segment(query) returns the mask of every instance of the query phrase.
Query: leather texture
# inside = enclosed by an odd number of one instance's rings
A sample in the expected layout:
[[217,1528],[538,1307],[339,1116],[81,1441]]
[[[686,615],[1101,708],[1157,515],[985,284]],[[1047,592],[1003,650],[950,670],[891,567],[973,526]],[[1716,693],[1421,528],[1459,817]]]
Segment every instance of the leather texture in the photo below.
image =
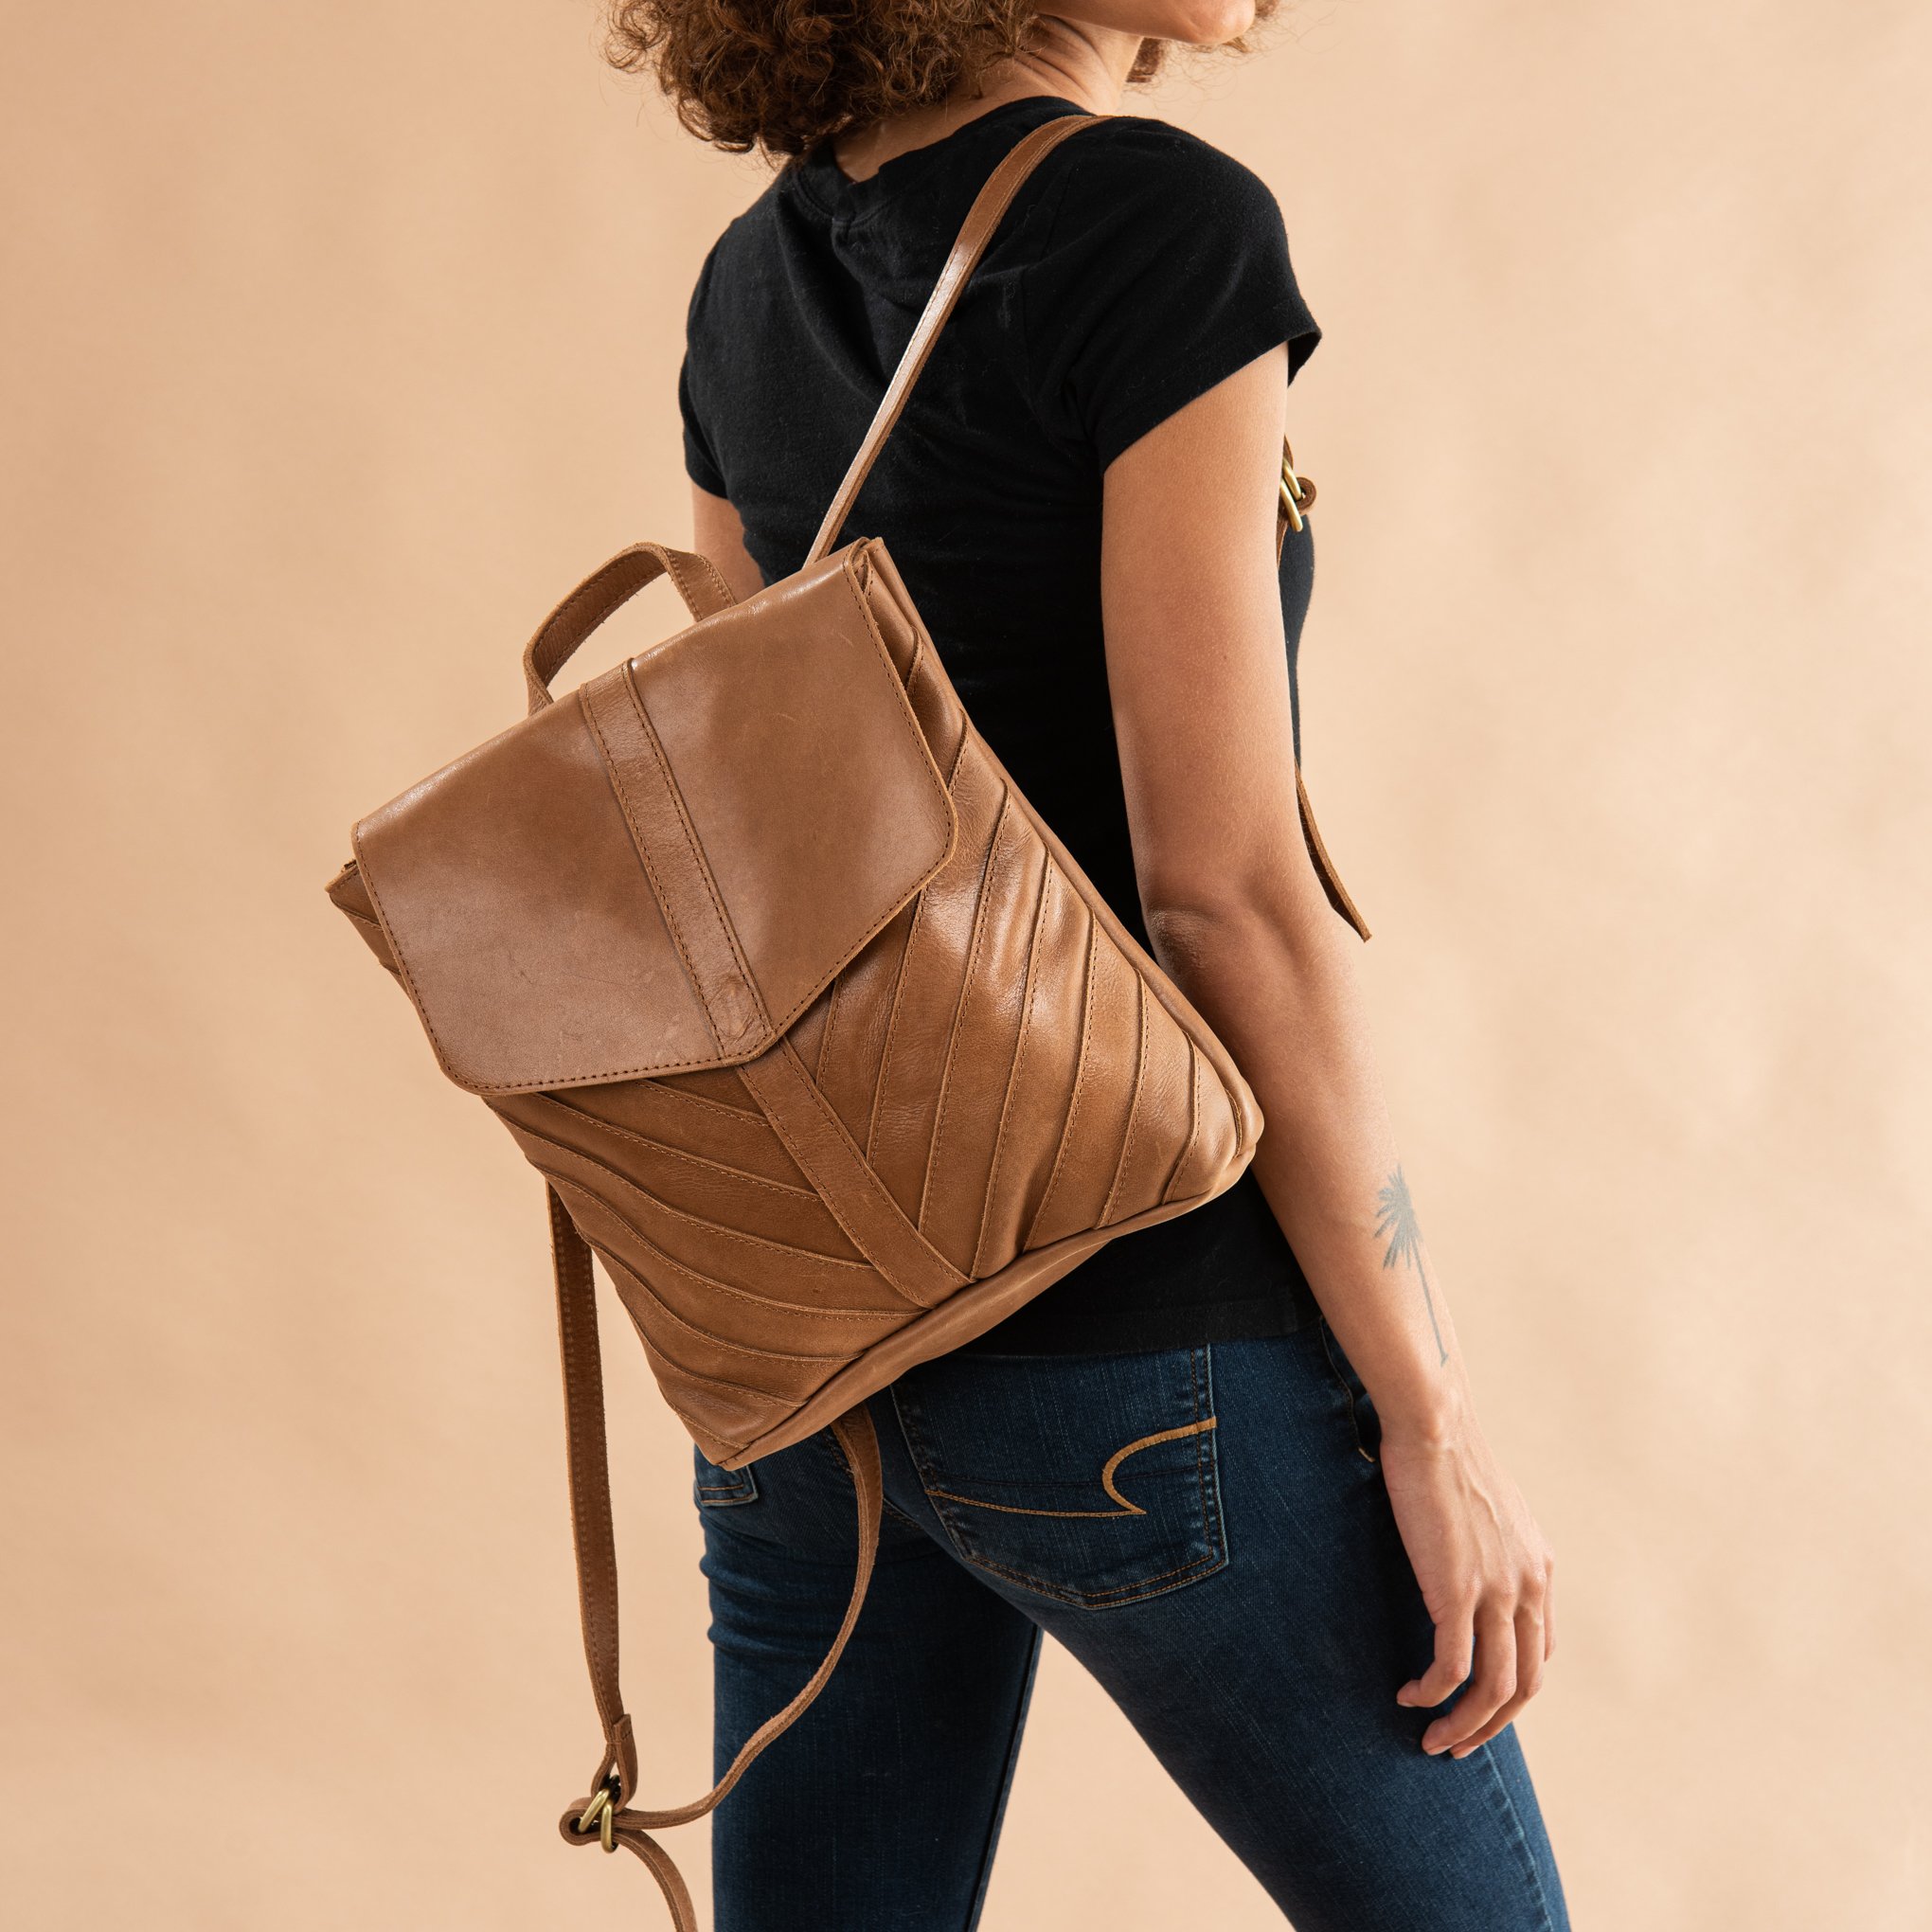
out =
[[762,1053],[943,864],[954,841],[954,815],[945,786],[850,570],[820,564],[703,622],[552,705],[546,691],[530,717],[362,821],[353,839],[373,908],[448,1076],[473,1093],[553,1089],[727,1064]]
[[[525,653],[530,715],[363,820],[331,897],[412,998],[444,1073],[492,1107],[548,1186],[584,1639],[606,1748],[590,1791],[562,1820],[567,1840],[631,1849],[655,1876],[680,1932],[695,1927],[689,1892],[652,1832],[704,1815],[822,1689],[856,1618],[878,1538],[878,1454],[863,1401],[907,1368],[978,1334],[1118,1235],[1189,1211],[1233,1184],[1252,1157],[1262,1121],[1239,1070],[1198,1013],[1121,925],[973,727],[883,543],[866,537],[829,550],[952,305],[1012,194],[1044,154],[1097,116],[1064,116],[1023,138],[983,189],[804,567],[740,602],[706,560],[649,544],[617,556],[556,607]],[[712,1793],[681,1808],[635,1810],[633,1733],[617,1683],[617,1610],[591,1253],[601,1259],[667,1399],[707,1458],[736,1469],[829,1426],[853,1473],[862,1553],[846,1627],[812,1681],[753,1738]],[[548,683],[586,635],[659,574],[671,578],[694,621],[671,638],[553,702]],[[1303,832],[1332,903],[1368,937],[1323,849],[1302,789]]]

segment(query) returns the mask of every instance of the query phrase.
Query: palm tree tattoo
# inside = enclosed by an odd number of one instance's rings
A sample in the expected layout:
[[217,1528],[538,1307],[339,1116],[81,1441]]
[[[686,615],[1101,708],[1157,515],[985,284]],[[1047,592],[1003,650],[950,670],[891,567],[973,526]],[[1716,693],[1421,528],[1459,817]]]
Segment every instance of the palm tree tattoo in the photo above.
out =
[[1400,1164],[1387,1184],[1379,1190],[1376,1233],[1389,1235],[1389,1243],[1383,1258],[1383,1266],[1391,1267],[1404,1259],[1413,1263],[1421,1279],[1432,1331],[1439,1350],[1440,1364],[1446,1364],[1447,1356],[1433,1305],[1433,1298],[1422,1259],[1420,1225]]

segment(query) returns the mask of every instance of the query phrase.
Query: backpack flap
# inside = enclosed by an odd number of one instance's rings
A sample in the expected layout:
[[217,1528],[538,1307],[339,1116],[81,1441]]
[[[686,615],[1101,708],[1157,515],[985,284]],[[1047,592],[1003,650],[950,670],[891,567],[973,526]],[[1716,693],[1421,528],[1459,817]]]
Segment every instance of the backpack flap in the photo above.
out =
[[359,874],[388,952],[450,1080],[478,1095],[566,1087],[738,1064],[763,1052],[946,861],[957,834],[953,805],[850,567],[849,547],[607,672],[454,762],[361,822],[353,836]]

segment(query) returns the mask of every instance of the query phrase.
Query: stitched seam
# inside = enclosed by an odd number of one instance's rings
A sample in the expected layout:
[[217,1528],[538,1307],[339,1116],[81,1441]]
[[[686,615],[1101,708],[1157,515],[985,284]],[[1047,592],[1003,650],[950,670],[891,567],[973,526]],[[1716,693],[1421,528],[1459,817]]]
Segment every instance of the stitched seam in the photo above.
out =
[[1021,1022],[1004,1091],[998,1127],[972,1260],[971,1273],[976,1279],[981,1271],[982,1257],[997,1191],[1013,1103],[1031,1029],[1039,991],[1038,955],[1049,900],[1058,869],[1047,856],[1029,936]]
[[1243,1111],[1234,1095],[1217,1067],[1213,1069],[1216,1082],[1221,1090],[1239,1136],[1239,1125]]
[[[888,1013],[886,1036],[868,1114],[867,1150],[868,1160],[871,1158],[880,1099],[886,1087],[896,1039],[896,1027],[901,1009],[907,967],[915,942],[923,926],[926,908],[926,891],[932,882],[931,878],[921,887],[895,983],[892,1003]],[[948,797],[950,801],[963,761],[966,742],[963,737],[947,779]],[[956,850],[957,817],[956,805]]]
[[1136,1006],[1139,1027],[1135,1078],[1130,1101],[1129,1115],[1112,1182],[1101,1209],[1099,1225],[1104,1228],[1112,1216],[1138,1121],[1147,1051],[1148,1023],[1145,982],[1136,974]]
[[[820,1353],[768,1350],[738,1342],[688,1320],[666,1303],[643,1275],[617,1257],[599,1249],[606,1267],[636,1283],[656,1310],[701,1341],[737,1353],[780,1362],[821,1363],[833,1362],[843,1364],[852,1358],[850,1351]],[[687,1368],[686,1373],[699,1373]],[[707,1370],[704,1379],[711,1379]]]
[[[954,1538],[943,1512],[939,1512],[939,1521],[947,1534],[947,1547],[957,1559],[968,1565],[1009,1580],[1071,1607],[1102,1609],[1120,1606],[1177,1586],[1177,1581],[1198,1571],[1208,1572],[1226,1566],[1225,1544],[1210,1536],[1210,1552],[1173,1569],[1105,1591],[1078,1593],[968,1552]],[[930,1463],[930,1451],[920,1432],[918,1399],[896,1383],[888,1386],[888,1393],[923,1490],[929,1497],[939,1494],[926,1486],[925,1473]]]
[[927,1535],[924,1527],[889,1499],[886,1498],[883,1505],[885,1513],[894,1517],[908,1528],[917,1531],[923,1537]]
[[725,1050],[704,992],[704,982],[693,964],[671,901],[660,880],[651,855],[649,840],[644,835],[628,795],[628,789],[599,720],[596,706],[586,701],[581,707],[604,762],[607,778],[616,796],[645,874],[675,946],[715,1046],[721,1051]]
[[[718,927],[728,948],[748,996],[760,1031],[769,1034],[772,1021],[741,947],[735,929],[724,907],[714,879],[660,740],[647,713],[634,678],[627,668],[621,680],[648,746],[661,775],[692,863],[704,886]],[[699,992],[708,1011],[708,992],[701,986]]]
[[1093,1017],[1094,969],[1099,927],[1089,912],[1087,916],[1088,932],[1083,978],[1082,1032],[1067,1116],[1045,1190],[1022,1239],[1022,1252],[1030,1249],[1063,1173],[1068,1149],[1072,1141],[1084,1089]]
[[913,904],[912,915],[893,975],[892,993],[879,1066],[873,1078],[867,1112],[867,1129],[864,1154],[868,1166],[872,1165],[880,1100],[884,1085],[885,1068],[892,1041],[892,1031],[900,1009],[907,961],[915,939],[921,927],[925,907],[925,892],[922,886]]
[[[717,1068],[725,1050],[720,1043],[717,1053],[704,1058],[662,1061],[597,1071],[585,1074],[566,1070],[536,1076],[528,1080],[479,1082],[457,1080],[457,1084],[479,1096],[496,1093],[535,1091],[560,1082],[575,1084],[599,1084],[626,1079]],[[783,1033],[825,990],[842,968],[890,922],[912,898],[941,868],[950,852],[900,891],[886,911],[839,955],[841,964],[823,979],[814,984],[790,1011],[774,1020],[767,1013],[766,1020],[770,1034],[761,1042],[755,1042],[737,1055],[740,1060],[754,1058],[770,1045],[770,1038]],[[417,1008],[440,1063],[453,1079],[456,1077],[447,1052],[418,994],[401,944],[382,911],[380,896],[373,881],[360,863],[361,853],[357,851],[358,867],[376,910],[381,929],[396,962],[396,971]],[[659,903],[689,973],[689,961],[660,896]],[[580,706],[603,749],[607,769],[609,765],[609,754],[590,714],[589,707],[581,704],[580,692]],[[707,1029],[717,1040],[716,1030],[711,1023],[708,1009],[701,996],[698,1003],[704,1011]],[[761,1012],[765,1011],[761,997],[754,991],[753,995]],[[918,734],[916,720],[910,724],[923,747],[923,734]],[[639,841],[635,826],[630,826],[635,846]],[[924,755],[931,763],[931,755],[928,747]],[[893,681],[897,685],[897,673],[893,671]],[[649,877],[648,860],[644,867]],[[626,812],[627,827],[631,823]],[[903,687],[900,695],[903,702]]]
[[422,1021],[439,1063],[448,1070],[449,1061],[441,1041],[417,992],[402,950],[382,909],[380,896],[375,883],[362,864],[360,833],[352,833],[352,845],[355,850],[358,871],[367,890],[394,961],[397,975],[408,993]]
[[[944,782],[950,803],[973,732],[956,697],[922,623],[907,599],[903,605],[888,586],[883,592],[904,618],[914,636],[914,652],[903,680],[907,703],[917,720],[920,711],[913,690],[924,673],[933,687],[932,697],[942,725],[960,724],[960,735]],[[930,736],[926,736],[929,750],[933,747]],[[926,737],[924,724],[921,724],[921,735]]]
[[[681,1102],[707,1108],[763,1125],[762,1118],[753,1107],[740,1107],[670,1084],[667,1079],[653,1077],[648,1083]],[[602,1118],[592,1114],[591,1118]]]
[[[948,1276],[955,1278],[944,1285],[948,1294],[969,1284],[967,1279],[905,1217],[850,1139],[843,1124],[814,1083],[805,1076],[800,1062],[796,1073],[807,1098],[852,1157],[857,1169],[861,1192],[875,1203],[889,1230],[898,1229],[941,1271],[941,1279]],[[830,1191],[820,1190],[820,1197],[843,1227],[847,1224]],[[787,1138],[781,1122],[766,1115],[780,1139]],[[848,1227],[856,1246],[866,1253],[866,1244]],[[917,1299],[893,1281],[891,1285],[909,1299]],[[874,1269],[884,1277],[886,1272],[874,1261]],[[809,1172],[800,1159],[801,1172]],[[915,1301],[921,1308],[932,1305]]]
[[1057,1519],[1117,1519],[1131,1515],[1144,1515],[1147,1512],[1136,1509],[1118,1509],[1088,1511],[1043,1509],[999,1504],[948,1490],[928,1488],[924,1492],[930,1498],[949,1500],[993,1512]]
[[[886,1283],[889,1290],[912,1306],[923,1310],[929,1305],[921,1301],[895,1279],[870,1257],[867,1243],[852,1226],[848,1212],[830,1190],[820,1190],[820,1197],[829,1212],[867,1260],[867,1265]],[[774,1114],[767,1112],[766,1117],[772,1128],[802,1171],[810,1176],[810,1169],[799,1147],[784,1125]],[[781,1040],[777,1050],[783,1050],[784,1044]]]
[[740,1383],[713,1372],[697,1370],[679,1361],[647,1333],[627,1308],[634,1328],[650,1357],[669,1368],[674,1374],[709,1390],[725,1390],[749,1397],[769,1407],[784,1407],[790,1399],[769,1390]]
[[815,1445],[823,1449],[842,1477],[847,1480],[855,1480],[853,1469],[843,1443],[833,1432],[830,1424],[805,1439],[799,1446]]
[[1479,1751],[1493,1778],[1496,1794],[1508,1817],[1512,1844],[1519,1852],[1544,1919],[1546,1932],[1555,1932],[1555,1921],[1536,1861],[1529,1846],[1527,1834],[1513,1799],[1486,1744]]
[[847,988],[847,975],[850,962],[835,975],[830,991],[825,1027],[822,1030],[811,1072],[815,1081],[822,1076],[827,1064],[843,995]]
[[[818,983],[775,1024],[775,1033],[783,1033],[823,992],[845,964],[849,963],[897,917],[944,864],[942,860],[917,877],[897,896],[886,911],[854,940],[845,947],[840,955],[841,965]],[[747,1053],[743,1058],[757,1058],[757,1053]]]
[[[671,579],[694,619],[701,621],[707,616],[719,614],[703,612],[696,607],[700,601],[676,558],[678,554],[668,549],[661,552],[661,560],[665,572]],[[709,571],[716,586],[723,593],[726,608],[736,600],[709,559],[698,558]]]
[[[579,645],[628,600],[642,590],[667,566],[661,546],[652,544],[634,545],[610,563],[614,564],[640,554],[652,557],[659,568],[628,589],[613,592],[602,581],[606,565],[596,572],[567,599],[544,628],[546,638],[554,635],[559,625],[575,625],[585,610],[595,607],[598,615],[585,620]],[[628,573],[619,571],[613,582]]]
[[850,1308],[823,1309],[788,1302],[716,1279],[677,1261],[614,1206],[575,1178],[533,1161],[531,1165],[554,1186],[569,1188],[616,1221],[655,1257],[674,1272],[684,1275],[704,1289],[731,1296],[764,1309],[782,1311],[786,1316],[841,1321],[880,1320],[903,1325],[903,1317],[896,1311]]
[[[547,688],[550,680],[580,646],[628,599],[649,585],[657,572],[628,588],[599,599],[605,572],[639,551],[654,556],[661,572],[666,563],[656,546],[635,546],[614,558],[567,597],[546,619],[526,653],[527,684],[544,706],[553,702]],[[558,639],[574,629],[576,636],[566,649],[559,650]],[[581,613],[597,605],[595,615],[584,618]]]
[[[1162,1442],[1190,1437],[1201,1439],[1218,1427],[1218,1418],[1211,1415],[1202,1418],[1199,1350],[1190,1352],[1190,1376],[1196,1422],[1154,1432],[1134,1440],[1113,1453],[1103,1467],[1100,1478],[1102,1486],[1122,1507],[1105,1511],[1069,1511],[1029,1508],[1001,1504],[922,1484],[928,1496],[940,1497],[997,1512],[1070,1519],[1100,1519],[1134,1515],[1145,1516],[1148,1512],[1121,1494],[1114,1480],[1119,1465],[1134,1454]],[[1196,1475],[1201,1486],[1204,1525],[1206,1518],[1206,1487],[1202,1441],[1196,1440]]]
[[[708,1389],[722,1389],[749,1397],[768,1408],[785,1408],[792,1399],[766,1389],[736,1382],[717,1373],[695,1369],[677,1360],[648,1331],[626,1302],[625,1312],[660,1382],[663,1378],[660,1363],[681,1378]],[[599,1247],[596,1252],[610,1266],[610,1260]],[[734,1441],[729,1445],[734,1449],[743,1446]],[[635,1273],[617,1263],[625,1274]]]
[[[602,1594],[580,1588],[585,1624],[596,1628],[590,1644],[594,1688],[601,1717],[605,1701],[601,1660],[610,1657],[615,1637],[614,1619],[606,1607],[615,1601],[617,1585],[609,1479],[607,1437],[594,1443],[577,1401],[567,1402],[571,1470],[584,1469],[602,1506],[579,1495],[577,1482],[572,1481],[573,1525],[581,1585],[584,1561],[593,1545],[601,1553]],[[569,1257],[563,1265],[570,1285],[580,1289],[588,1303],[588,1363],[579,1362],[580,1368],[595,1368],[600,1394],[600,1353],[596,1332],[595,1278],[586,1255],[574,1243],[582,1241],[560,1197],[553,1196],[553,1243]],[[565,1366],[586,1354],[584,1326],[577,1319],[578,1297],[566,1295],[559,1301],[565,1333]],[[564,1241],[559,1219],[566,1225],[570,1239]]]
[[[1120,1494],[1115,1481],[1119,1464],[1136,1453],[1162,1442],[1190,1437],[1202,1438],[1218,1427],[1218,1419],[1210,1415],[1203,1418],[1197,1368],[1194,1377],[1194,1408],[1196,1420],[1190,1423],[1153,1433],[1127,1444],[1116,1452],[1103,1468],[1101,1478],[1103,1488],[1126,1508],[1138,1514],[1147,1514],[1146,1511]],[[1196,1440],[1197,1469],[1201,1457],[1201,1441]]]
[[994,870],[1011,802],[1011,790],[1006,790],[982,868],[972,942],[948,1037],[947,1050],[942,1068],[933,1133],[921,1191],[918,1224],[922,1230],[934,1175],[937,1171],[944,1129],[951,1077],[967,1000],[972,991],[992,898]]
[[[1049,1598],[1076,1607],[1114,1608],[1163,1591],[1147,1585],[1174,1586],[1174,1581],[1194,1571],[1223,1567],[1227,1560],[1225,1544],[1213,1540],[1209,1554],[1174,1569],[1103,1592],[1077,1593],[969,1553],[956,1541],[942,1512],[937,1512],[949,1547],[961,1562],[994,1575],[1001,1576]],[[932,1454],[920,1431],[918,1398],[895,1381],[887,1389],[922,1491],[930,1497],[935,1494],[925,1483]]]
[[661,553],[660,560],[664,572],[671,580],[694,619],[700,619],[705,614],[694,607],[698,599],[693,598],[691,587],[684,573],[673,560],[671,552],[667,550]]
[[676,1218],[742,1244],[815,1263],[827,1267],[877,1272],[869,1262],[831,1256],[730,1227],[689,1213],[665,1201],[596,1156],[585,1154],[535,1129],[499,1115],[514,1134],[522,1134],[560,1153],[587,1163],[633,1193]]
[[650,1150],[750,1185],[796,1198],[816,1201],[815,1190],[779,1182],[675,1147],[610,1121],[551,1095],[539,1093],[531,1096],[532,1100],[562,1111]]
[[[1220,1547],[1221,1539],[1210,1528],[1208,1475],[1207,1428],[1197,1433],[1195,1442],[1197,1489],[1203,1538],[1211,1549]],[[1203,1405],[1202,1377],[1206,1349],[1198,1349],[1190,1352],[1190,1368],[1196,1417],[1201,1417]],[[1218,1418],[1209,1417],[1209,1426],[1218,1424]]]
[[895,709],[917,748],[920,761],[931,772],[942,808],[942,816],[951,816],[944,778],[939,774],[929,744],[920,725],[909,698],[868,602],[859,583],[852,561],[849,559],[841,573],[865,625],[868,634],[888,675],[898,700]]
[[767,1030],[771,1022],[732,923],[724,907],[714,879],[667,756],[643,704],[634,677],[626,671],[622,681],[647,743],[661,775],[690,857],[704,886],[719,929],[727,945],[751,999],[757,1017]]
[[[954,756],[951,768],[945,779],[949,799],[957,787],[964,764],[972,735],[969,727],[962,735]],[[925,657],[925,646],[922,640],[919,645],[913,668],[915,672]]]
[[[895,918],[912,897],[939,869],[951,850],[902,888],[894,887],[894,899],[883,915],[838,952],[840,966],[812,987],[789,1011],[776,1018],[770,1014],[747,967],[744,972],[746,986],[765,1028],[765,1037],[742,1050],[742,1058],[754,1057],[781,1033],[824,992],[839,970]],[[575,1084],[601,1083],[623,1079],[707,1068],[719,1064],[716,1057],[654,1062],[582,1074],[564,1071],[514,1082],[457,1082],[475,1094],[533,1091],[560,1080]],[[848,589],[860,611],[872,644],[883,659],[896,693],[898,713],[938,784],[943,811],[950,817],[950,803],[925,739],[871,613],[848,564],[844,572]],[[609,748],[591,710],[579,694],[580,705],[599,744],[644,869],[694,989],[700,986],[689,954],[644,850],[642,838],[616,775]],[[358,863],[403,984],[410,993],[445,1070],[452,1071],[446,1051],[419,997],[401,945],[383,914],[378,893],[357,853]],[[649,742],[663,766],[663,755],[628,671],[622,679],[642,720]],[[726,1053],[700,989],[698,1001],[720,1055]],[[717,898],[708,868],[694,845],[701,871],[715,906]],[[681,821],[686,816],[683,801],[673,780],[670,786]],[[726,937],[742,965],[735,933],[724,920]],[[688,836],[696,840],[686,820]]]
[[[911,694],[926,657],[927,642],[919,617],[903,603],[878,568],[874,543],[868,540],[854,562],[854,572],[862,578],[862,586],[869,611],[874,599],[883,599],[905,626],[914,646],[905,671],[901,676],[895,659],[891,665],[906,694],[907,704],[918,723],[918,707]],[[932,743],[921,722],[919,728],[931,755]],[[878,624],[875,611],[872,620],[884,644],[883,626]]]
[[708,573],[723,600],[724,608],[729,608],[739,600],[721,572],[708,557],[698,556],[698,560]]
[[564,1154],[585,1161],[634,1194],[672,1216],[699,1229],[781,1256],[829,1267],[878,1272],[868,1261],[826,1255],[812,1249],[730,1226],[673,1205],[601,1160],[523,1123],[506,1121],[513,1129]]
[[1172,1189],[1179,1178],[1199,1136],[1201,1108],[1200,1100],[1200,1055],[1189,1037],[1186,1041],[1190,1054],[1190,1113],[1189,1133],[1171,1169],[1159,1198],[1165,1206],[1172,1197]]
[[[1196,1435],[1194,1443],[1197,1501],[1205,1539],[1212,1548],[1215,1540],[1208,1532],[1208,1498],[1204,1451],[1206,1437],[1204,1433]],[[1201,1351],[1196,1349],[1190,1351],[1189,1366],[1194,1410],[1198,1420],[1202,1413],[1201,1370]]]
[[[912,697],[913,687],[917,682],[926,657],[926,642],[918,623],[909,621],[907,627],[913,634],[914,650],[903,680],[907,696],[908,705],[912,707],[916,720],[919,712]],[[883,592],[893,604],[895,610],[899,610],[898,600],[888,589]],[[957,771],[957,750],[954,762]],[[949,794],[951,787],[950,776],[947,780]],[[929,753],[932,742],[927,739]],[[902,617],[906,614],[903,611],[898,611]],[[924,736],[924,728],[921,724],[921,735]]]
[[1167,1583],[1198,1570],[1219,1567],[1225,1562],[1225,1554],[1216,1550],[1172,1570],[1106,1591],[1076,1592],[1004,1565],[961,1552],[964,1561],[977,1567],[1021,1584],[1043,1595],[1077,1607],[1115,1607],[1163,1592],[1149,1585]]
[[[861,1254],[867,1257],[865,1264],[884,1280],[889,1289],[911,1306],[921,1309],[925,1307],[870,1258],[865,1243],[852,1226],[849,1216],[828,1192],[821,1192],[819,1197],[832,1216]],[[786,1129],[776,1118],[768,1115],[771,1126],[803,1172],[810,1173],[805,1159],[797,1145]]]

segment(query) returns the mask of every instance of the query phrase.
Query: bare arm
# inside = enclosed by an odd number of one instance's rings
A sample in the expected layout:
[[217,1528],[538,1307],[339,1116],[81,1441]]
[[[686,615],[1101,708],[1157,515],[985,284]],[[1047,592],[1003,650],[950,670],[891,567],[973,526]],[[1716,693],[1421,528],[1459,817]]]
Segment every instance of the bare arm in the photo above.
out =
[[1275,561],[1275,500],[1285,411],[1285,349],[1276,349],[1183,408],[1119,456],[1104,474],[1102,594],[1109,678],[1142,904],[1157,957],[1234,1054],[1265,1116],[1255,1172],[1338,1338],[1372,1395],[1383,1427],[1381,1461],[1406,1547],[1438,1629],[1436,1658],[1399,1701],[1433,1707],[1475,1670],[1457,1708],[1429,1726],[1423,1745],[1461,1755],[1499,1730],[1538,1687],[1550,1646],[1550,1555],[1536,1525],[1478,1431],[1440,1279],[1426,1252],[1389,1124],[1351,954],[1359,939],[1330,907],[1301,837],[1295,787],[1289,684]]
[[761,574],[744,547],[742,522],[731,502],[706,491],[692,483],[694,550],[717,566],[735,597],[742,600],[764,586]]
[[[1552,1644],[1549,1552],[1513,1485],[1494,1462],[1474,1421],[1454,1333],[1396,1155],[1352,966],[1356,937],[1331,910],[1302,840],[1295,791],[1289,688],[1274,556],[1274,504],[1285,405],[1284,353],[1278,349],[1200,398],[1124,452],[1106,471],[1102,581],[1109,674],[1143,908],[1161,962],[1227,1045],[1255,1091],[1267,1123],[1256,1158],[1257,1175],[1382,1419],[1381,1462],[1406,1547],[1437,1628],[1437,1657],[1396,1694],[1403,1703],[1431,1708],[1476,1672],[1456,1710],[1428,1726],[1424,1747],[1461,1755],[1499,1730],[1537,1689]],[[694,544],[742,598],[762,586],[732,504],[693,486]]]

